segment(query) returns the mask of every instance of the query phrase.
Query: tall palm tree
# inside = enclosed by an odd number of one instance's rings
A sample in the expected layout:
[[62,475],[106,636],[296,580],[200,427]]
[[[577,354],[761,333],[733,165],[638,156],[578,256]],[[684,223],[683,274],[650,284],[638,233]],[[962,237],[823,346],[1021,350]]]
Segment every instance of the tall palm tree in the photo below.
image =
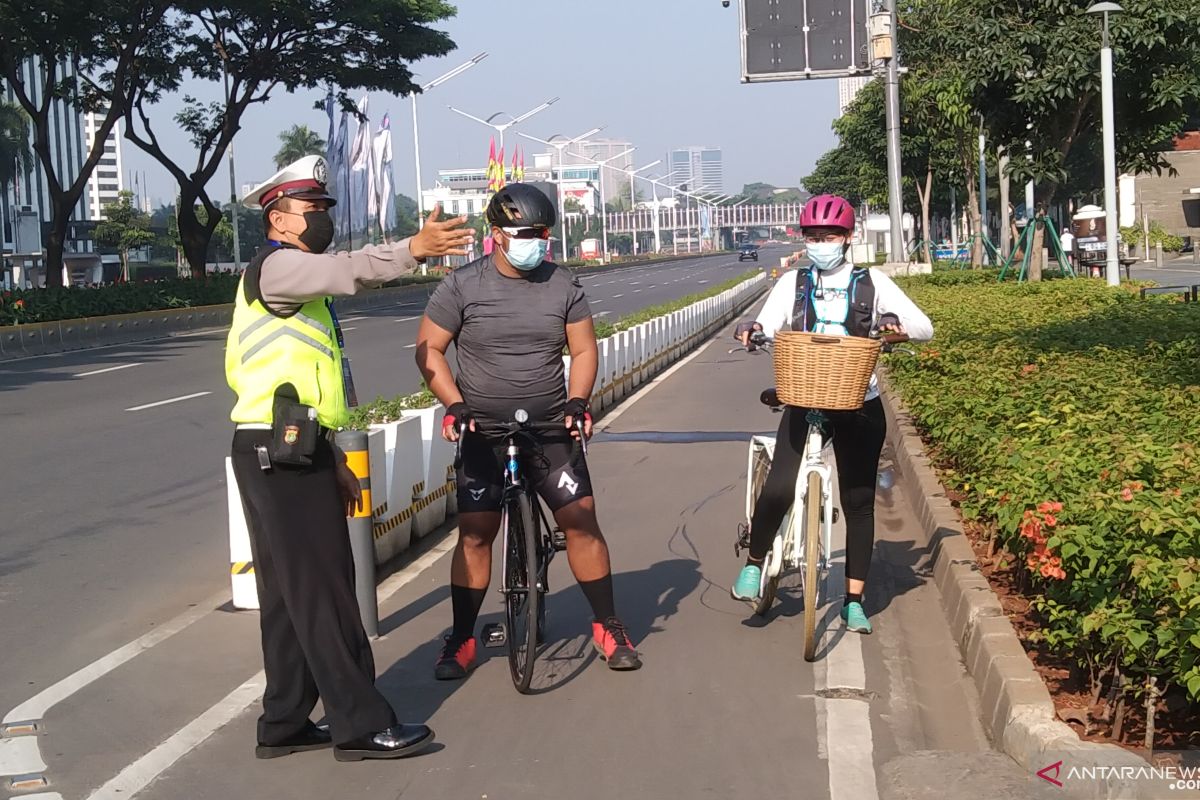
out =
[[0,238],[9,218],[8,201],[8,187],[16,181],[19,176],[26,174],[34,169],[35,161],[30,145],[29,119],[23,109],[14,104],[0,103]]
[[325,155],[325,142],[320,136],[305,125],[293,125],[292,127],[280,133],[279,138],[282,143],[281,147],[274,158],[277,168],[281,169],[299,159],[309,155]]

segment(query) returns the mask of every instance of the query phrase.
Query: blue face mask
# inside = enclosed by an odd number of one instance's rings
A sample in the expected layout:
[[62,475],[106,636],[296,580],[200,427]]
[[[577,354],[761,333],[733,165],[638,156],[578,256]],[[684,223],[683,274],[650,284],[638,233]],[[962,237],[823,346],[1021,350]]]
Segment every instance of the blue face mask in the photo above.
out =
[[548,241],[540,238],[530,239],[524,239],[510,238],[505,253],[509,264],[520,271],[532,271],[541,265],[546,255],[548,248]]
[[821,271],[831,271],[841,266],[845,261],[845,247],[844,243],[828,242],[807,244],[807,255],[817,269]]

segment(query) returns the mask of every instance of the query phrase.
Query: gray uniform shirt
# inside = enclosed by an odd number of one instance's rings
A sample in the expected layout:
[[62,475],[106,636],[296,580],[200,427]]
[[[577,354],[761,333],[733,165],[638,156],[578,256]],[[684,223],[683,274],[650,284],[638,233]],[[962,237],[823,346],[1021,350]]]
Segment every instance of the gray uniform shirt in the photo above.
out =
[[412,272],[419,266],[410,251],[409,238],[398,242],[378,246],[370,245],[355,251],[321,254],[309,253],[293,248],[280,248],[264,260],[260,271],[259,288],[263,300],[272,308],[286,313],[309,301],[329,296],[349,296],[364,288],[373,288]]
[[498,272],[490,255],[455,270],[434,291],[425,312],[433,323],[454,335],[458,368],[457,383],[466,403],[483,422],[511,422],[516,409],[525,409],[535,422],[561,419],[567,396],[562,356],[567,343],[566,326],[592,316],[581,284],[569,270],[547,261],[527,278],[507,278]]

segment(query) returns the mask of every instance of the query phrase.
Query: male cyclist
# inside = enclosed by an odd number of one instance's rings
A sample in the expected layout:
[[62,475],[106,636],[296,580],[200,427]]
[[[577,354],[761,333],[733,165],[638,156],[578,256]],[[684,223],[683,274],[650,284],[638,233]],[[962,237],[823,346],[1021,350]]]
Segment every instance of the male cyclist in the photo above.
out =
[[[597,520],[589,473],[574,428],[576,419],[584,420],[583,436],[591,436],[589,404],[598,365],[598,350],[591,314],[583,289],[569,270],[545,260],[550,230],[557,218],[554,206],[541,191],[527,184],[513,183],[494,194],[485,213],[495,245],[491,254],[458,269],[443,280],[430,299],[418,333],[416,360],[430,388],[447,408],[442,437],[457,442],[462,424],[470,430],[462,443],[462,464],[456,473],[460,532],[451,567],[452,626],[434,673],[439,680],[463,679],[475,661],[477,645],[473,630],[490,581],[492,544],[499,530],[503,487],[503,439],[484,435],[489,424],[512,422],[516,409],[528,411],[531,420],[564,421],[562,436],[542,435],[540,451],[525,464],[531,482],[565,532],[569,564],[593,612],[593,642],[612,670],[634,670],[641,666],[637,650],[615,612],[609,552]],[[565,347],[572,357],[569,389],[565,386],[562,356]],[[445,354],[455,343],[459,377],[453,376]]]
[[[913,340],[929,340],[934,333],[930,320],[889,277],[877,270],[855,266],[847,259],[855,218],[852,206],[842,197],[823,195],[810,199],[802,211],[800,221],[812,266],[785,273],[774,286],[756,322],[739,324],[736,334],[747,347],[753,330],[772,338],[779,329],[867,337],[874,330],[906,334]],[[857,411],[826,411],[831,424],[842,508],[847,523],[846,590],[841,616],[850,631],[870,634],[872,627],[861,605],[874,542],[874,505],[879,459],[887,427],[876,381],[873,375],[863,406]],[[762,563],[792,502],[807,432],[806,409],[787,407],[782,414],[772,465],[752,515],[748,558],[731,590],[734,599],[754,600],[759,595]]]

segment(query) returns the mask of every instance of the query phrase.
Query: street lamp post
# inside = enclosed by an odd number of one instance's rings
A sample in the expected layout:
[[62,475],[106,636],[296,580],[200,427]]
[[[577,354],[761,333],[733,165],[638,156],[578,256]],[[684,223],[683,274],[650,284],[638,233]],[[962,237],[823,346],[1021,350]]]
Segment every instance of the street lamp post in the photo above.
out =
[[[480,118],[451,106],[447,107],[454,112],[495,130],[500,138],[500,149],[504,149],[504,131],[526,120],[549,107],[558,101],[560,97],[554,97],[517,117],[513,118],[505,112],[498,112],[485,119]],[[508,116],[510,121],[496,124],[495,119],[502,116]]]
[[1113,2],[1099,2],[1089,8],[1088,13],[1103,14],[1103,31],[1101,55],[1103,146],[1105,177],[1106,244],[1106,277],[1108,285],[1115,286],[1120,284],[1117,244],[1118,227],[1116,173],[1114,101],[1113,96],[1113,56],[1110,41],[1109,14],[1123,11],[1121,6]]
[[520,136],[556,149],[558,158],[558,180],[556,184],[559,210],[563,214],[562,237],[561,245],[562,257],[565,262],[568,257],[567,248],[568,247],[564,204],[563,183],[564,160],[563,155],[564,149],[602,130],[604,126],[599,126],[571,139],[567,139],[560,134],[554,134],[547,141],[519,132]]
[[[651,168],[661,163],[661,158],[637,169],[631,170],[619,170],[628,174],[630,185],[631,202],[630,211],[631,224],[635,224],[636,204],[635,179],[639,173]],[[631,230],[632,252],[636,255],[638,248],[636,230]]]
[[413,92],[411,96],[413,125],[416,186],[416,200],[418,208],[418,224],[419,228],[423,227],[424,217],[423,194],[421,174],[421,164],[419,146],[419,139],[417,101],[418,94],[433,88],[453,78],[469,69],[487,57],[488,52],[482,52],[468,61],[420,87],[420,92]]
[[582,154],[574,153],[572,155],[585,161],[599,166],[599,191],[600,195],[598,204],[602,230],[603,263],[607,264],[609,260],[606,211],[604,207],[604,167],[610,162],[621,158],[635,151],[637,147],[631,147],[622,152],[602,160],[594,159]]
[[[231,195],[230,208],[232,227],[235,270],[241,272],[239,222],[234,160],[233,144],[231,139],[228,149],[228,159],[230,178],[230,189]],[[227,114],[230,98],[228,59],[228,54],[222,42],[218,41],[215,45],[219,55],[222,59],[226,112]],[[178,216],[178,207],[175,212]]]

